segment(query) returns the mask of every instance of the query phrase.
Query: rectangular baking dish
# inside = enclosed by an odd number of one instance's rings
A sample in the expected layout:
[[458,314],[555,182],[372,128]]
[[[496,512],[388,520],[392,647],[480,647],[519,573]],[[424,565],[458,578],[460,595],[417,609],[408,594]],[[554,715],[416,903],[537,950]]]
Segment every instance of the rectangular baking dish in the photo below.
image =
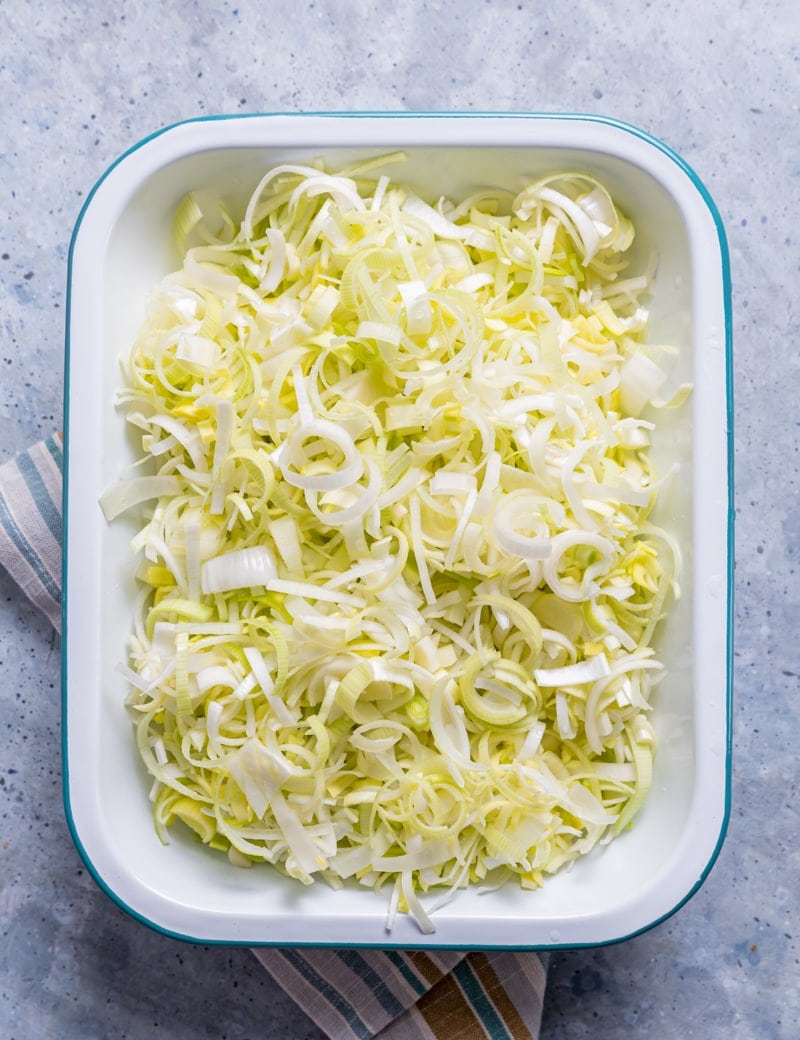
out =
[[[634,127],[592,116],[510,115],[310,114],[224,117],[185,122],[154,134],[123,155],[96,184],[77,222],[70,253],[67,340],[63,669],[63,744],[66,811],[75,842],[97,882],[122,908],[161,932],[194,941],[248,944],[481,948],[537,948],[605,944],[633,935],[668,917],[700,887],[722,843],[729,808],[732,518],[729,271],[724,231],[713,203],[697,177],[671,149]],[[177,835],[164,847],[154,831],[147,789],[124,705],[127,683],[115,668],[124,657],[135,595],[127,524],[107,525],[97,503],[101,493],[134,458],[123,419],[114,409],[119,357],[127,352],[143,318],[148,292],[175,264],[170,232],[174,207],[189,189],[221,195],[239,211],[262,173],[277,163],[324,158],[331,167],[400,148],[410,157],[399,176],[426,197],[457,196],[491,183],[517,189],[522,178],[561,168],[586,170],[601,180],[637,227],[637,255],[658,259],[650,322],[650,339],[681,346],[677,379],[693,383],[691,403],[664,417],[655,450],[659,469],[677,465],[680,474],[662,508],[684,551],[683,594],[661,636],[660,651],[669,672],[659,691],[653,720],[660,740],[651,794],[631,830],[532,892],[510,885],[493,892],[465,891],[436,914],[436,931],[425,936],[402,914],[390,934],[385,930],[387,895],[354,889],[332,890],[322,883],[306,888],[269,870],[236,870],[222,856]]]

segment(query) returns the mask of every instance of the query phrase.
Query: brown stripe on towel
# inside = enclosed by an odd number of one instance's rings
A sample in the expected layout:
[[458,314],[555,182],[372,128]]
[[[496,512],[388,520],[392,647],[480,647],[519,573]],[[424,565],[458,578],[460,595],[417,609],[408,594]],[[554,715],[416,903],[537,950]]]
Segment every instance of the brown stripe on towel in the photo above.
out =
[[434,1037],[438,1040],[486,1040],[486,1033],[470,1003],[452,975],[446,975],[426,994],[418,1002],[416,1007]]
[[471,954],[469,960],[488,997],[492,1002],[514,1040],[532,1040],[532,1034],[509,997],[506,987],[508,980],[508,975],[501,981],[497,974],[492,960],[484,952],[476,952]]

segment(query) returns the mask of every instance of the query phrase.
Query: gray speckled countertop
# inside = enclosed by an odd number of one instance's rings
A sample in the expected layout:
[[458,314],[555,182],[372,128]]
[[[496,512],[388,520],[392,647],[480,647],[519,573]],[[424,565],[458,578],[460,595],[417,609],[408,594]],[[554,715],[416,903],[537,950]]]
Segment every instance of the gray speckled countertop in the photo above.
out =
[[[709,879],[687,906],[644,935],[608,948],[559,953],[553,957],[542,1035],[547,1040],[787,1038],[800,1036],[798,736],[800,729],[800,621],[798,464],[800,379],[798,270],[800,266],[800,22],[791,0],[751,4],[585,0],[569,6],[516,0],[400,1],[390,7],[357,0],[249,0],[108,4],[1,1],[0,25],[0,460],[60,426],[66,262],[70,233],[90,187],[116,156],[153,130],[193,115],[258,111],[419,109],[576,111],[606,114],[641,126],[680,152],[707,185],[726,224],[731,254],[734,299],[737,537],[733,806],[727,840]],[[63,817],[60,766],[59,644],[46,624],[0,573],[0,917],[0,1040],[123,1038],[310,1038],[322,1036],[264,975],[247,950],[192,946],[168,939],[127,917],[93,884],[72,843]]]

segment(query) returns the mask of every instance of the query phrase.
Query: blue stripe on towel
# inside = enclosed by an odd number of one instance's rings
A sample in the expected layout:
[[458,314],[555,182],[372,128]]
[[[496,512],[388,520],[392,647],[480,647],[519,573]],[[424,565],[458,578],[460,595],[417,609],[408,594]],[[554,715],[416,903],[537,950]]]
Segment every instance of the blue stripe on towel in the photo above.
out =
[[480,1019],[490,1037],[494,1040],[513,1040],[512,1035],[499,1015],[487,994],[479,978],[475,975],[469,962],[469,958],[465,958],[453,969],[453,974],[475,1013]]
[[382,1008],[394,1018],[405,1012],[405,1008],[388,988],[386,983],[357,950],[349,949],[341,949],[337,951],[340,960],[359,976],[362,981],[372,989]]
[[388,959],[392,962],[415,992],[420,996],[427,992],[430,987],[420,979],[418,977],[409,965],[407,958],[401,954],[393,950],[386,950],[385,953]]
[[53,459],[60,472],[63,471],[63,447],[60,438],[56,435],[52,435],[43,442],[46,448]]
[[28,540],[18,527],[6,504],[5,500],[0,495],[0,523],[21,557],[25,559],[33,571],[40,584],[55,603],[60,603],[61,593],[59,585],[52,579]]
[[61,513],[53,503],[48,489],[41,475],[35,465],[29,453],[25,452],[19,455],[15,461],[18,469],[25,481],[39,513],[56,542],[60,547],[62,539],[62,526]]
[[369,1040],[374,1035],[358,1015],[353,1007],[343,999],[340,993],[331,986],[324,977],[317,972],[301,954],[291,948],[284,948],[279,951],[293,968],[321,994],[334,1009],[340,1013],[352,1030],[362,1040]]

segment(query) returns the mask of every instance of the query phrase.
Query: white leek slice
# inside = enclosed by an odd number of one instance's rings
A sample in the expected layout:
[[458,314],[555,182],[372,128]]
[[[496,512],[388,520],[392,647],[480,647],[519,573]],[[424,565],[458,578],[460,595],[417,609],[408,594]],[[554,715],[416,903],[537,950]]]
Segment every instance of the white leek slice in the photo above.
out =
[[182,487],[178,478],[169,476],[143,476],[133,478],[110,485],[100,496],[100,504],[107,521],[113,520],[128,510],[147,501],[167,496],[180,494]]
[[213,594],[243,588],[249,588],[266,584],[276,576],[276,564],[271,552],[264,546],[254,546],[225,553],[206,561],[201,568],[201,587],[203,594]]
[[578,685],[603,678],[610,673],[609,663],[605,655],[601,653],[574,664],[558,668],[538,669],[534,670],[534,676],[539,686],[549,686],[558,687]]

